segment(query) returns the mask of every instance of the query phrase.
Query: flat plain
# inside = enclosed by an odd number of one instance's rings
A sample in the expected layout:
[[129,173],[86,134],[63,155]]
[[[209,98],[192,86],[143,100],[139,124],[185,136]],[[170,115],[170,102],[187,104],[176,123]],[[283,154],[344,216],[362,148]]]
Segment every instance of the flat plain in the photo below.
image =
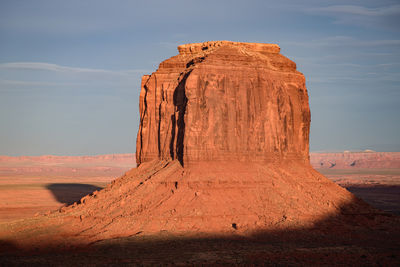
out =
[[[333,229],[328,225],[324,234],[310,229],[265,233],[247,238],[238,235],[228,236],[172,236],[162,232],[156,236],[133,236],[100,241],[88,247],[78,247],[73,250],[60,251],[49,248],[44,251],[23,251],[13,248],[13,244],[0,240],[0,265],[9,266],[41,266],[45,265],[58,266],[88,265],[92,266],[151,265],[167,264],[174,265],[243,265],[241,264],[303,266],[318,263],[325,266],[349,265],[380,266],[378,265],[397,266],[400,256],[393,246],[385,230],[371,230],[367,233],[362,232],[345,232],[331,236],[327,234]],[[24,157],[9,159],[0,161],[0,226],[14,221],[47,214],[64,206],[77,202],[86,195],[101,189],[136,165],[133,154],[123,156],[107,155],[92,157]],[[366,168],[338,169],[332,168],[317,169],[327,177],[353,193],[373,206],[395,216],[400,214],[400,169]]]
[[[53,156],[31,157],[7,157],[0,161],[0,223],[5,223],[46,213],[78,201],[86,195],[103,188],[113,180],[121,176],[130,169],[136,166],[134,154],[125,154],[123,155],[110,155],[78,157],[61,157]],[[400,168],[361,168],[345,169],[323,168],[317,170],[330,179],[348,190],[371,205],[377,208],[400,216]]]
[[79,200],[86,195],[103,188],[114,179],[124,174],[128,170],[136,166],[133,154],[121,154],[122,155],[80,156],[73,157],[55,156],[25,157],[10,157],[0,156],[0,223],[6,223],[15,220],[27,218],[48,212],[73,203]]
[[346,188],[346,189],[376,208],[393,214],[400,215],[400,169],[369,169],[365,168],[363,169],[319,169],[317,170],[336,183]]

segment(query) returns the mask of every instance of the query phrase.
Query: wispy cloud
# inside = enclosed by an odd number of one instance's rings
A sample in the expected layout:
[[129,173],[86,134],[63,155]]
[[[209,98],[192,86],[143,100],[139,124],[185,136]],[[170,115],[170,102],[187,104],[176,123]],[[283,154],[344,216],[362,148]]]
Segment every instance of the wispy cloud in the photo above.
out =
[[400,40],[396,39],[390,40],[391,39],[377,40],[362,40],[358,39],[348,36],[333,36],[304,42],[281,42],[284,44],[299,46],[315,47],[316,46],[341,46],[364,47],[371,47],[392,46],[396,46],[394,47],[400,46]]
[[371,8],[362,6],[352,5],[331,5],[333,6],[320,7],[306,8],[305,12],[315,15],[319,15],[328,16],[334,18],[334,24],[345,24],[361,26],[368,27],[375,27],[388,29],[392,30],[399,31],[400,19],[400,5],[390,5],[378,7]]
[[130,75],[136,73],[150,72],[147,70],[142,69],[120,70],[116,71],[112,70],[98,69],[89,68],[71,67],[58,65],[56,64],[40,62],[12,62],[8,63],[0,63],[0,69],[12,69],[16,70],[20,69],[25,70],[38,70],[58,72],[71,73],[87,73],[100,74],[123,75]]
[[365,16],[375,16],[373,17],[382,16],[386,16],[400,14],[400,5],[394,5],[382,7],[374,8],[369,8],[361,6],[349,5],[334,5],[332,6],[322,7],[310,8],[307,10],[314,12],[325,13],[329,13],[337,16],[341,14],[347,14]]
[[390,63],[386,63],[378,64],[378,66],[386,67],[399,66],[400,66],[400,62],[388,62]]
[[107,92],[111,90],[116,91],[129,91],[140,86],[140,76],[145,73],[149,73],[149,70],[138,69],[116,70],[111,70],[96,68],[88,68],[64,66],[45,62],[10,62],[8,63],[0,63],[0,92],[24,92],[34,90],[46,91],[47,90],[72,90],[87,91],[94,90]]
[[50,87],[59,86],[71,86],[82,85],[79,83],[74,83],[56,82],[52,82],[36,81],[16,80],[14,80],[0,79],[0,87],[3,86],[38,86],[42,87],[46,86],[47,87],[52,86]]

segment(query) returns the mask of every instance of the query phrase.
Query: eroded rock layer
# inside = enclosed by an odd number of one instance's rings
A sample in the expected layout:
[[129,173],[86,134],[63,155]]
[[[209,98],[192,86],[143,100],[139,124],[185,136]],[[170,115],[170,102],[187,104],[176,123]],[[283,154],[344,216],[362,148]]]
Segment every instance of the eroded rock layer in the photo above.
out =
[[178,159],[183,164],[199,161],[230,160],[251,161],[267,161],[294,158],[308,161],[308,141],[310,121],[310,114],[304,76],[296,70],[296,64],[279,53],[279,46],[271,44],[242,43],[222,41],[182,45],[178,47],[179,54],[161,63],[157,71],[143,77],[140,98],[140,117],[141,121],[137,139],[137,164],[156,159]]

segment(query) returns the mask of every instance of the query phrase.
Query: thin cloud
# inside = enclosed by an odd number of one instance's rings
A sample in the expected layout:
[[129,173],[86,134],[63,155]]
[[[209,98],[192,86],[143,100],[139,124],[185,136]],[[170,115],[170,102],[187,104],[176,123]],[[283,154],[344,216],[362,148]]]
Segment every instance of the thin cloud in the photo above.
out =
[[329,76],[331,75],[314,75],[307,79],[307,83],[327,83],[356,82],[362,84],[366,81],[373,83],[384,82],[400,82],[400,77],[396,74],[390,74],[366,73],[358,77],[354,76],[336,75]]
[[342,24],[353,25],[364,27],[368,27],[379,28],[394,31],[399,31],[400,19],[400,5],[391,5],[379,7],[371,8],[366,7],[362,6],[350,5],[331,5],[333,6],[308,8],[304,9],[306,13],[321,16],[328,16],[333,18],[335,24]]
[[50,87],[59,86],[73,86],[80,85],[80,83],[76,83],[54,82],[48,82],[36,81],[32,81],[12,80],[5,80],[1,79],[0,81],[0,85],[13,86],[41,86],[39,87],[48,86],[52,86]]
[[316,13],[327,13],[338,16],[342,14],[358,15],[363,16],[375,16],[373,17],[384,16],[395,15],[400,14],[400,5],[394,5],[382,7],[374,8],[369,8],[361,6],[349,5],[333,5],[335,6],[321,7],[313,8],[309,8],[308,11]]
[[130,75],[135,73],[139,73],[148,72],[148,70],[139,69],[123,70],[115,71],[111,70],[99,69],[85,68],[73,67],[63,66],[55,64],[42,62],[12,62],[8,63],[0,63],[0,69],[10,69],[19,70],[17,69],[26,70],[37,70],[57,72],[72,73],[86,73],[99,74],[122,75]]
[[329,37],[315,42],[316,44],[325,45],[335,46],[339,45],[358,46],[366,47],[383,46],[399,46],[400,44],[400,40],[395,39],[393,40],[389,40],[385,39],[381,40],[361,40],[348,36],[332,36],[334,37]]
[[140,75],[150,72],[143,69],[113,70],[75,67],[64,66],[45,62],[10,62],[8,63],[0,63],[0,91],[5,92],[9,91],[12,92],[31,91],[32,89],[39,90],[57,90],[73,89],[80,90],[92,90],[95,88],[106,91],[109,89],[118,90],[122,90],[136,88],[140,83]]
[[398,62],[389,62],[391,63],[386,63],[378,64],[378,66],[387,67],[396,66],[400,66],[400,63]]
[[286,45],[303,46],[309,47],[324,46],[343,46],[364,47],[373,47],[392,46],[396,46],[394,47],[400,46],[400,40],[396,39],[392,40],[361,40],[348,36],[333,36],[324,38],[320,39],[304,42],[281,42]]

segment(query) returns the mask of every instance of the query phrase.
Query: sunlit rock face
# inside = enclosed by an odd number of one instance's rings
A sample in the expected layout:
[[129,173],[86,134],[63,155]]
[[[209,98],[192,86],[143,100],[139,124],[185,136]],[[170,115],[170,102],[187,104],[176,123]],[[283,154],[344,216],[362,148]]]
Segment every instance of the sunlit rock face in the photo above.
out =
[[304,75],[296,70],[296,64],[280,54],[280,46],[273,44],[245,43],[222,41],[182,45],[178,47],[179,55],[170,58],[161,63],[158,70],[150,75],[143,75],[140,98],[140,124],[137,140],[137,151],[136,155],[138,164],[155,159],[177,159],[184,165],[202,161],[278,161],[284,159],[296,159],[308,163],[310,113]]

